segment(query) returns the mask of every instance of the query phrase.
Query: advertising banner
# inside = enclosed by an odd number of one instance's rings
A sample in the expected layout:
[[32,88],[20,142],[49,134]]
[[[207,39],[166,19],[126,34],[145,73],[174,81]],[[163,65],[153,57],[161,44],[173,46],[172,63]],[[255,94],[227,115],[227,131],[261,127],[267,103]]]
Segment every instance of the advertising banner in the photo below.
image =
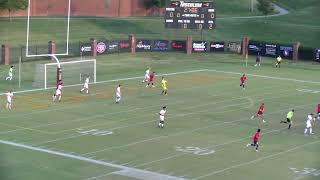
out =
[[265,44],[265,48],[264,55],[267,56],[274,57],[278,56],[278,51],[277,53],[278,49],[277,51],[278,47],[278,45],[274,44]]
[[138,51],[149,51],[153,50],[151,48],[152,43],[151,40],[137,40],[136,49]]
[[316,61],[320,62],[320,49],[315,49],[315,53],[314,56]]
[[225,51],[225,42],[210,42],[210,52],[221,52]]
[[91,55],[92,51],[91,43],[81,43],[80,46],[80,51],[82,55]]
[[248,45],[248,54],[251,55],[257,55],[258,53],[262,54],[265,48],[264,44],[260,43],[261,42],[250,41]]
[[155,40],[153,43],[153,51],[168,51],[169,49],[169,41],[167,40]]
[[122,40],[120,41],[119,42],[119,46],[118,47],[120,52],[129,52],[131,49],[131,42],[128,40]]
[[172,50],[181,51],[186,51],[186,41],[182,41],[176,40],[174,41],[172,41],[171,44],[171,48]]
[[108,41],[107,48],[108,46],[107,51],[108,53],[112,53],[119,52],[119,42],[117,41]]
[[106,54],[107,52],[107,42],[105,41],[97,41],[97,44],[96,49],[97,55]]
[[192,48],[194,52],[206,52],[207,50],[207,42],[205,41],[194,41],[192,44]]
[[229,42],[227,48],[228,51],[231,52],[237,53],[241,53],[241,43],[239,42]]
[[292,46],[280,45],[279,48],[279,54],[282,58],[291,59],[293,58],[293,48]]

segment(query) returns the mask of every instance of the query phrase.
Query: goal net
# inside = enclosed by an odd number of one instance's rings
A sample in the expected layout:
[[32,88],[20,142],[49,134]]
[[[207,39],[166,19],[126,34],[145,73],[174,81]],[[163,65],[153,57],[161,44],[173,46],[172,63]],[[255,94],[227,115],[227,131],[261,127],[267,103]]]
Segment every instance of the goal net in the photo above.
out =
[[[60,66],[62,71],[62,78],[63,86],[72,86],[79,85],[83,84],[86,77],[90,75],[90,82],[92,83],[96,83],[96,59],[91,59],[89,60],[70,61],[66,62],[60,62]],[[49,63],[45,64],[38,64],[36,68],[35,79],[34,77],[33,87],[42,88],[46,89],[56,87],[57,77],[57,71],[58,63]]]

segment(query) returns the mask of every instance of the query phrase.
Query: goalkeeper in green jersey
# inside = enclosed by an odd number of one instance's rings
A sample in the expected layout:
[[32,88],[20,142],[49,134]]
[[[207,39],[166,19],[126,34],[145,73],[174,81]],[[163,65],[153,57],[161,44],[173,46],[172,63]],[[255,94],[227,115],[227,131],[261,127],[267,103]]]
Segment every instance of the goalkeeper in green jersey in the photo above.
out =
[[293,109],[287,113],[287,120],[286,121],[282,121],[279,123],[289,123],[288,129],[290,129],[292,124],[292,120],[294,113],[294,109]]

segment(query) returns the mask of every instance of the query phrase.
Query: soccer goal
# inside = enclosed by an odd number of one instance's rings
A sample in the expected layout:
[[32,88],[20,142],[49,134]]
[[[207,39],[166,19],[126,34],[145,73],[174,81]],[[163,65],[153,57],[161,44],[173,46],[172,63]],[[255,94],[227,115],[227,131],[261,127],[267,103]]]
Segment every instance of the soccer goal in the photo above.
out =
[[[57,69],[58,63],[56,63],[38,64],[36,68],[35,79],[34,77],[33,87],[42,88],[46,89],[56,87],[57,79],[62,79],[63,85],[64,86],[74,86],[83,84],[84,79],[88,76],[90,76],[90,79],[91,83],[96,83],[96,59],[90,59],[88,60],[81,60],[64,62],[60,62],[60,68]],[[61,72],[60,73],[56,72],[60,70]],[[63,76],[61,77],[57,77],[58,75]]]

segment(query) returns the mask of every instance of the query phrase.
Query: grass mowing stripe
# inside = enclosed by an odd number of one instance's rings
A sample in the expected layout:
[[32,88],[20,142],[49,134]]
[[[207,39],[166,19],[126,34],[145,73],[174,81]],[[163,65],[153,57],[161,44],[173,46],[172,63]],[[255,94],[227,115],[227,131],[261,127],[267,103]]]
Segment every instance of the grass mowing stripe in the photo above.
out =
[[298,149],[311,145],[316,144],[320,142],[320,140],[316,140],[318,141],[315,141],[308,143],[296,146],[285,151],[282,151],[278,153],[276,153],[266,156],[250,161],[249,161],[235,165],[229,167],[216,171],[210,172],[212,173],[205,174],[205,175],[194,178],[191,180],[196,180],[211,176],[216,174],[224,172],[229,170],[234,169],[248,165],[264,160],[277,156],[291,152],[297,149]]
[[[114,149],[117,149],[127,147],[138,144],[151,141],[160,139],[165,138],[176,136],[187,133],[192,133],[201,130],[206,129],[212,127],[228,124],[236,122],[239,122],[244,121],[249,119],[249,117],[246,117],[244,118],[232,121],[225,121],[221,123],[212,123],[203,127],[196,128],[188,131],[182,131],[174,133],[161,136],[159,136],[151,138],[138,141],[123,145],[110,147],[96,151],[82,154],[83,155],[88,155],[97,153]],[[272,114],[278,113],[280,112],[287,111],[287,107],[286,109],[283,109],[269,114]],[[271,99],[275,99],[273,98],[268,98]],[[312,104],[307,104],[310,105]],[[302,105],[305,106],[307,105]]]
[[36,147],[31,146],[8,141],[0,140],[0,143],[3,144],[9,145],[24,149],[41,152],[53,155],[60,156],[65,158],[78,160],[87,162],[93,164],[101,165],[109,167],[117,168],[128,172],[128,174],[132,173],[136,174],[140,174],[144,175],[149,178],[175,180],[183,180],[183,178],[180,178],[176,177],[149,171],[139,169],[120,165],[115,164],[103,161],[96,160],[81,156],[55,151],[42,148]]
[[[55,142],[63,140],[71,139],[73,138],[77,138],[82,136],[86,136],[86,134],[78,134],[80,135],[75,135],[67,137],[59,138],[52,140],[46,141],[39,143],[36,144],[37,146],[40,145]],[[126,128],[128,127],[132,127],[143,124],[150,123],[154,122],[154,120],[150,121],[145,121],[138,123],[137,123],[133,125],[128,125],[120,127],[116,127],[114,128],[108,129],[108,131],[112,131],[113,130]],[[187,115],[191,115],[190,114],[189,112],[188,114],[183,114],[181,115],[179,114],[175,116],[179,117]],[[198,112],[202,113],[205,111],[199,111],[191,113],[191,114],[200,113]],[[221,107],[219,108],[231,107],[228,104],[227,106]],[[274,99],[279,97],[274,97],[272,98],[266,98],[269,99]],[[242,103],[240,105],[244,105],[247,103]],[[128,119],[124,119],[123,121],[130,120]],[[296,94],[301,93],[303,92],[297,92],[299,93],[294,93]],[[211,109],[207,111],[212,111],[212,109]],[[264,93],[267,94],[271,94],[269,93]],[[145,142],[145,140],[141,141],[144,142]],[[250,103],[251,105],[251,101],[250,99]],[[232,106],[234,106],[234,103],[233,105],[230,105]],[[242,99],[243,97],[239,98]],[[224,101],[221,102],[225,102],[225,99]],[[217,104],[216,101],[215,104]],[[288,95],[287,93],[286,96]],[[148,113],[147,115],[149,116]],[[264,95],[263,93],[262,95]],[[237,99],[239,99],[238,97]],[[240,104],[236,104],[238,105]],[[247,108],[246,106],[245,108]],[[100,123],[99,125],[101,125]]]

